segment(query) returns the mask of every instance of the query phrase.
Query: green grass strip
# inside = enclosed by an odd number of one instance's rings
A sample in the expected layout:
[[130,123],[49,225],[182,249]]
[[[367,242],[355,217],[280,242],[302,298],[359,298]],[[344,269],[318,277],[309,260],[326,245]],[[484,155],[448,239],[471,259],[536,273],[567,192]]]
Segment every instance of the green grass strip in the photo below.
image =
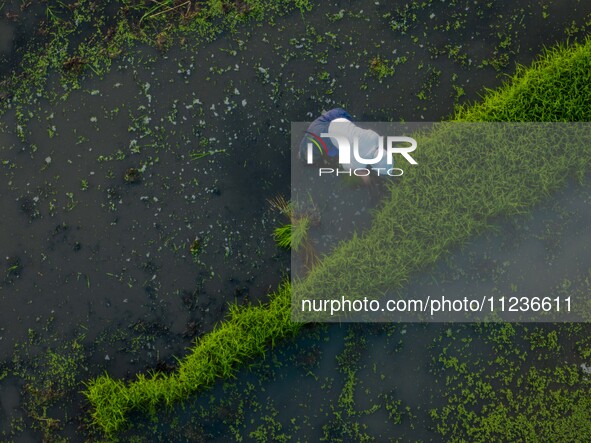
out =
[[[421,146],[421,156],[431,164],[440,164],[440,174],[436,174],[437,168],[418,168],[391,190],[392,196],[376,214],[372,227],[364,238],[356,237],[342,244],[316,267],[302,283],[302,288],[339,287],[340,291],[354,290],[360,286],[359,274],[369,273],[382,284],[403,285],[411,273],[433,262],[447,250],[487,226],[493,216],[521,212],[538,202],[542,197],[563,184],[569,174],[583,175],[591,162],[590,152],[562,150],[535,152],[525,158],[522,153],[465,153],[468,157],[461,162],[457,147],[433,144],[429,148]],[[289,285],[284,285],[273,295],[269,304],[264,306],[233,307],[227,319],[198,341],[189,354],[181,361],[178,372],[171,375],[140,375],[130,383],[114,380],[106,374],[89,381],[85,393],[92,406],[94,423],[108,434],[118,430],[125,424],[128,412],[135,409],[155,410],[158,405],[171,405],[210,385],[220,378],[232,376],[240,365],[263,353],[278,340],[297,331],[299,326],[290,320],[291,292]],[[461,108],[456,112],[455,121],[589,121],[591,114],[591,40],[581,44],[550,50],[529,68],[520,68],[510,82],[496,91],[488,91],[482,103]],[[489,169],[477,166],[482,154]],[[336,271],[344,267],[355,271],[347,275]],[[493,167],[500,161],[506,168]]]
[[92,415],[94,422],[108,434],[118,430],[125,424],[127,412],[137,407],[154,413],[158,405],[170,406],[177,401],[185,399],[198,390],[212,385],[216,379],[231,377],[239,366],[249,361],[254,356],[262,355],[279,340],[299,330],[299,324],[290,322],[290,287],[285,285],[280,287],[267,306],[242,308],[232,306],[227,320],[219,324],[217,328],[197,341],[190,354],[181,361],[179,371],[169,376],[155,373],[148,376],[139,374],[134,382],[127,385],[121,381],[115,380],[106,374],[89,382],[85,394],[94,408]]

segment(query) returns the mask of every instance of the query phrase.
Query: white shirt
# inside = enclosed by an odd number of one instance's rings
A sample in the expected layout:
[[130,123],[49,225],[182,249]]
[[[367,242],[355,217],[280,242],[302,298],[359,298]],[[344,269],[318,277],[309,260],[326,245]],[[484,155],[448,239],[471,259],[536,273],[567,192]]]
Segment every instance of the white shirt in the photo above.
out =
[[[376,157],[378,153],[380,136],[375,131],[361,128],[357,126],[349,120],[344,118],[338,118],[330,122],[328,129],[328,133],[337,134],[341,135],[347,138],[351,144],[351,150],[350,163],[346,164],[342,164],[343,169],[347,169],[366,168],[368,165],[358,162],[353,153],[353,142],[357,138],[359,147],[358,151],[361,158],[368,159],[372,159]],[[387,168],[385,152],[383,155],[382,160],[376,164],[370,165],[373,168]],[[335,143],[337,147],[339,146]]]

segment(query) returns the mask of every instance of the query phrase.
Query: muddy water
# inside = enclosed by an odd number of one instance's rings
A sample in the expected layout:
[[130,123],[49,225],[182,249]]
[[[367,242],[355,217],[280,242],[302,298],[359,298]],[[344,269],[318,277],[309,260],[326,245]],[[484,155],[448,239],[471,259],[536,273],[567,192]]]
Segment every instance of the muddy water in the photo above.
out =
[[[334,106],[344,106],[359,120],[438,120],[450,114],[456,101],[475,100],[483,89],[501,84],[500,72],[512,72],[515,62],[528,63],[543,47],[565,39],[564,29],[574,20],[581,23],[591,7],[574,2],[543,10],[528,3],[446,5],[438,3],[408,12],[402,7],[375,2],[334,2],[304,16],[294,14],[277,20],[274,25],[251,25],[205,46],[191,43],[163,54],[141,46],[117,62],[106,77],[84,79],[82,88],[51,104],[45,98],[27,106],[31,118],[20,139],[13,109],[2,115],[0,142],[3,165],[0,187],[1,252],[6,275],[0,283],[0,353],[9,368],[14,344],[26,342],[32,331],[42,338],[33,344],[41,350],[83,335],[86,370],[79,375],[80,380],[105,370],[117,378],[156,366],[159,361],[174,364],[172,355],[182,355],[195,336],[208,331],[227,311],[227,304],[264,301],[267,293],[289,274],[289,255],[275,246],[271,232],[284,221],[269,206],[267,198],[289,194],[289,122],[307,120]],[[321,377],[334,378],[334,356],[346,331],[331,327],[322,346]],[[13,393],[3,405],[2,431],[9,432],[10,420],[24,415],[13,396],[18,380],[8,376],[0,385]],[[428,340],[435,327],[409,326],[399,338],[407,342]],[[394,364],[381,353],[382,343],[378,338],[364,357],[370,372],[375,357],[387,368]],[[75,416],[80,413],[80,396],[74,396],[51,414]],[[289,379],[277,370],[276,398],[290,398]],[[301,385],[301,392],[312,409],[302,414],[315,415],[314,383]],[[415,408],[423,401],[409,385],[403,391],[404,402]],[[409,366],[393,366],[389,370],[397,381],[414,373]],[[418,369],[429,356],[426,349],[414,360],[401,359]],[[339,397],[337,388],[323,394],[326,409]],[[63,94],[54,77],[49,84],[51,91]],[[75,424],[67,421],[66,434],[75,435]],[[381,385],[367,376],[377,396]],[[284,407],[297,414],[295,404],[285,400]],[[14,25],[2,24],[8,39]],[[228,436],[219,430],[222,442]],[[458,29],[447,28],[457,21]]]
[[45,40],[39,31],[43,25],[43,22],[46,17],[46,9],[47,5],[37,1],[24,1],[10,0],[0,3],[0,85],[12,72],[19,70],[19,64],[28,46],[37,43],[41,43]]
[[15,29],[15,25],[6,23],[2,23],[0,26],[0,54],[4,55],[7,53],[11,52],[14,38]]

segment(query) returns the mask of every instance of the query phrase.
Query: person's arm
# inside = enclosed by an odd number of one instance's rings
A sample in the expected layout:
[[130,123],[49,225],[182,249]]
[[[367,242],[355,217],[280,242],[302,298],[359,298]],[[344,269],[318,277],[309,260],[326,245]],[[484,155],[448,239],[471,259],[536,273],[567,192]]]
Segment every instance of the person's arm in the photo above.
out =
[[369,176],[361,176],[362,183],[366,186],[368,186],[372,184],[372,179],[371,175],[367,175]]

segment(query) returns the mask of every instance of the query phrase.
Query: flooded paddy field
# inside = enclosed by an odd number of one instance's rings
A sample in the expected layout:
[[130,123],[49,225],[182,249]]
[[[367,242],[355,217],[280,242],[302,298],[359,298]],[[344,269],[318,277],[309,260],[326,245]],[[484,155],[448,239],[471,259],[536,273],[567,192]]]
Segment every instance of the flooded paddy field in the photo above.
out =
[[[253,23],[203,45],[189,37],[165,51],[143,45],[119,57],[104,78],[86,77],[78,90],[63,91],[58,72],[51,75],[46,94],[33,103],[11,103],[0,119],[0,215],[2,264],[0,326],[0,435],[10,441],[47,441],[99,439],[85,424],[89,423],[81,382],[106,370],[114,377],[126,378],[147,370],[171,371],[195,338],[207,332],[226,315],[229,303],[259,303],[289,275],[289,253],[275,246],[272,230],[284,222],[267,200],[280,195],[289,197],[290,121],[306,121],[335,106],[345,107],[357,120],[434,121],[450,116],[455,104],[477,99],[486,87],[497,87],[518,62],[527,64],[546,47],[585,34],[591,7],[578,1],[535,6],[527,2],[396,4],[360,1],[323,4],[302,15],[294,13],[267,23]],[[473,356],[469,364],[491,374],[497,369],[484,364],[501,344],[481,333],[485,325],[313,326],[268,355],[253,368],[241,372],[236,383],[224,383],[153,422],[138,414],[121,441],[293,440],[315,441],[409,440],[438,440],[447,431],[438,423],[457,380],[445,372],[453,364],[439,358],[444,349]],[[468,275],[489,274],[504,262],[492,243],[490,255],[469,261],[470,254],[458,250],[458,280]],[[580,346],[568,331],[549,357],[581,363]],[[555,237],[551,226],[546,240],[553,250],[569,251],[582,235]],[[588,211],[588,188],[572,187],[574,219]],[[570,282],[583,290],[590,263],[583,251]],[[7,36],[0,50],[8,58],[15,47],[15,30],[4,20],[0,28]],[[514,327],[524,338],[515,355],[530,347],[532,331],[545,331],[543,326]],[[545,223],[561,223],[558,215],[540,210],[531,229]],[[514,229],[500,229],[519,238],[532,220],[521,218]],[[556,275],[573,267],[571,261],[556,261]],[[530,354],[518,360],[523,367],[532,364]],[[480,284],[468,279],[468,292]],[[503,236],[499,244],[515,242]]]
[[[472,426],[474,441],[482,441],[486,431],[505,435],[504,426],[521,436],[527,432],[508,420],[521,414],[520,407],[547,409],[546,419],[556,420],[556,416],[574,414],[578,407],[587,408],[589,403],[569,391],[574,386],[586,390],[591,382],[588,377],[590,330],[588,323],[446,323],[352,324],[342,325],[315,325],[305,328],[299,337],[288,341],[251,367],[240,372],[237,379],[218,384],[212,391],[170,411],[160,413],[155,419],[144,421],[139,414],[132,417],[133,426],[124,434],[125,438],[141,440],[147,435],[155,435],[160,442],[172,436],[179,441],[307,441],[438,441],[468,438]],[[591,182],[582,185],[573,183],[529,214],[497,221],[494,230],[450,252],[444,261],[420,275],[403,291],[407,295],[429,293],[433,295],[456,292],[472,296],[534,292],[541,296],[574,296],[588,306],[591,287],[591,251],[586,228],[591,221]],[[544,418],[529,410],[532,431]],[[499,417],[487,417],[487,411],[498,409]],[[539,397],[540,385],[548,392]],[[585,412],[579,419],[584,421],[590,418]],[[517,399],[520,395],[531,396],[529,400]],[[473,419],[482,413],[482,423]]]

